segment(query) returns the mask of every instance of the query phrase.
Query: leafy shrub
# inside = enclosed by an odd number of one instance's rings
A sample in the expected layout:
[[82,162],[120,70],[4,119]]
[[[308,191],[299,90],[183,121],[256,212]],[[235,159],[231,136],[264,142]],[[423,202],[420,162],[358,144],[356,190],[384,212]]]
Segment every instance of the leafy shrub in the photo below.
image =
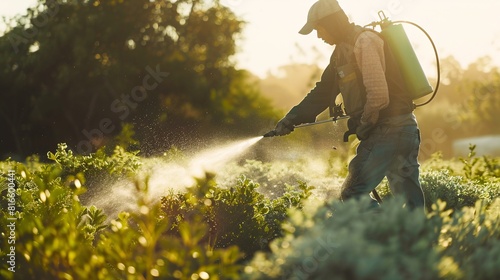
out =
[[[488,204],[480,200],[476,202],[474,207],[465,207],[452,213],[444,210],[446,208],[443,202],[434,205],[434,210],[430,216],[439,216],[442,221],[442,225],[440,229],[441,234],[439,240],[439,244],[436,249],[440,252],[441,258],[440,267],[440,276],[444,279],[496,279],[500,273],[500,268],[497,263],[500,256],[500,216],[499,212],[488,211]],[[498,197],[493,204],[500,205],[500,200]]]
[[254,160],[246,160],[242,165],[229,165],[221,174],[217,174],[217,181],[220,186],[227,187],[231,187],[235,182],[235,178],[234,174],[240,174],[252,179],[252,181],[259,185],[258,191],[267,197],[272,198],[279,198],[285,194],[291,186],[306,184],[314,188],[311,195],[323,197],[338,197],[341,183],[343,179],[341,175],[333,173],[329,166],[333,161],[326,163],[317,158],[305,160],[285,161],[278,160],[271,162],[265,162]]
[[484,156],[480,158],[476,157],[476,145],[469,145],[469,153],[467,158],[459,158],[463,165],[462,169],[462,173],[467,179],[483,181],[487,178],[492,177],[500,178],[500,161],[495,158],[491,158],[487,156]]
[[258,250],[266,250],[269,242],[282,235],[281,224],[287,217],[287,210],[293,207],[300,208],[303,200],[310,195],[311,188],[301,183],[296,190],[289,186],[282,196],[272,200],[257,191],[260,186],[243,176],[239,178],[235,186],[228,188],[218,187],[214,181],[203,183],[183,194],[172,193],[162,198],[162,208],[165,214],[165,218],[172,224],[171,232],[178,233],[180,229],[178,225],[184,221],[188,220],[199,211],[203,212],[206,220],[209,225],[208,234],[203,240],[216,248],[224,248],[234,245],[238,246],[245,254],[245,258],[250,258]]
[[[32,172],[20,163],[11,167],[16,173],[16,232],[15,248],[16,252],[16,270],[15,274],[9,272],[3,261],[0,270],[4,279],[12,279],[14,275],[20,279],[66,279],[88,277],[98,277],[101,272],[93,270],[95,266],[103,262],[103,258],[94,257],[92,243],[96,233],[103,229],[99,212],[95,208],[87,209],[81,206],[78,201],[78,195],[84,190],[77,182],[75,190],[64,184],[67,181],[60,177],[62,171],[57,165],[46,165]],[[6,219],[1,219],[2,230],[6,229],[5,225]],[[7,217],[6,207],[2,207],[3,216]],[[4,257],[6,247],[2,246],[1,256]],[[3,231],[1,235],[5,236],[7,232]],[[2,204],[6,203],[3,196]],[[92,219],[86,219],[87,215]]]
[[49,152],[47,154],[48,159],[54,161],[60,168],[69,173],[90,173],[100,171],[104,171],[111,175],[116,173],[123,174],[136,171],[140,165],[140,161],[137,156],[138,152],[128,152],[120,146],[116,146],[112,154],[108,156],[105,152],[104,148],[99,150],[95,153],[88,155],[79,155],[68,149],[67,145],[63,143],[58,145],[58,147],[55,153]]
[[455,176],[451,175],[449,170],[445,170],[441,171],[433,171],[423,174],[420,179],[426,200],[426,203],[429,209],[433,204],[439,200],[445,201],[448,207],[454,209],[460,209],[466,206],[474,206],[476,201],[480,199],[489,204],[497,197],[500,197],[500,181],[493,178],[489,181],[480,180],[482,181],[466,179],[460,176]]
[[[444,161],[439,153],[433,155],[429,161],[423,164],[420,180],[426,201],[426,205],[429,211],[433,204],[440,200],[446,202],[447,207],[458,210],[466,206],[474,206],[477,200],[482,200],[489,205],[496,197],[500,197],[500,175],[499,160],[496,158],[490,158],[486,156],[479,158],[475,157],[475,146],[471,145],[469,155],[466,159],[462,158],[457,161]],[[391,194],[387,181],[385,178],[377,188],[377,191],[383,199],[390,198]]]
[[[161,219],[162,213],[160,203],[149,206],[147,202],[141,199],[138,213],[128,213],[124,212],[119,215],[118,219],[111,222],[111,231],[101,234],[96,250],[105,258],[107,263],[111,268],[112,279],[151,279],[159,277],[165,279],[209,279],[231,279],[237,276],[240,269],[236,262],[240,259],[241,255],[238,248],[234,246],[223,249],[216,249],[203,242],[207,232],[208,226],[201,210],[192,213],[191,219],[180,222],[178,226],[179,236],[165,234],[169,225],[165,219]],[[143,190],[147,190],[146,183]],[[144,192],[144,197],[148,196]]]
[[[306,163],[297,162],[277,165],[250,161],[232,172],[233,184],[219,184],[211,175],[197,181],[194,186],[181,193],[171,193],[158,202],[151,194],[149,177],[137,174],[142,161],[137,155],[118,147],[110,155],[102,151],[86,156],[75,155],[62,144],[55,153],[48,154],[54,163],[41,163],[37,157],[28,158],[24,164],[9,160],[0,162],[1,217],[11,216],[8,210],[7,186],[10,180],[15,181],[16,207],[16,274],[11,272],[5,259],[11,251],[8,242],[2,242],[0,250],[0,278],[5,279],[79,279],[240,279],[494,279],[500,274],[497,263],[500,256],[500,180],[496,172],[498,159],[483,158],[463,161],[435,161],[441,168],[425,167],[420,178],[429,207],[427,216],[423,211],[411,211],[403,207],[399,198],[386,199],[379,212],[368,210],[366,200],[341,202],[334,200],[324,203],[301,178],[306,179]],[[122,177],[129,173],[137,200],[137,211],[124,212],[110,219],[98,207],[81,205],[80,199],[86,191],[90,177],[97,173]],[[281,190],[279,194],[267,195],[258,182],[266,182]],[[1,234],[5,241],[10,233],[7,219],[0,219]],[[382,183],[378,190],[384,197],[389,198],[388,184]],[[15,171],[14,179],[9,178],[9,170]],[[291,187],[287,178],[299,184]],[[250,180],[251,174],[256,175],[257,181]],[[322,172],[308,174],[314,177]]]
[[296,211],[291,214],[289,223],[284,227],[289,231],[285,237],[272,243],[272,254],[258,254],[249,266],[245,268],[247,279],[435,279],[438,274],[437,266],[438,254],[432,247],[437,243],[439,235],[435,220],[426,220],[423,211],[412,211],[401,207],[402,203],[399,199],[390,200],[377,212],[369,211],[366,197],[360,201],[350,200],[344,203],[335,201],[312,211]]
[[432,206],[432,210],[427,216],[420,210],[411,210],[401,207],[402,202],[399,198],[388,200],[378,211],[368,210],[367,197],[359,201],[351,200],[344,203],[334,201],[323,206],[304,207],[304,211],[294,211],[284,227],[288,231],[285,236],[272,242],[272,253],[258,253],[245,268],[244,279],[494,279],[500,272],[497,262],[500,252],[500,223],[498,212],[488,211],[485,203],[480,201],[473,207],[467,207],[459,211],[454,211],[446,207],[446,203],[440,201]]
[[269,197],[275,198],[283,195],[286,191],[286,185],[294,184],[304,179],[300,174],[300,173],[296,165],[294,169],[290,169],[286,164],[278,162],[269,163],[264,163],[260,161],[252,160],[247,160],[239,170],[238,174],[241,174],[249,178],[259,185],[259,191]]
[[[16,256],[15,273],[9,272],[9,265],[4,260],[0,266],[1,279],[72,279],[152,279],[157,277],[170,279],[187,278],[234,279],[241,267],[236,262],[242,257],[236,245],[222,249],[213,248],[201,240],[206,236],[208,228],[203,211],[193,211],[190,219],[178,223],[179,235],[164,235],[169,225],[161,216],[160,204],[152,204],[147,201],[148,182],[137,182],[138,213],[122,213],[108,225],[104,224],[106,217],[99,208],[82,206],[78,198],[86,189],[82,186],[85,181],[81,172],[74,174],[70,173],[96,168],[91,164],[85,169],[89,158],[67,156],[63,164],[33,164],[36,168],[32,169],[27,165],[10,161],[2,164],[2,176],[0,182],[5,186],[7,170],[14,170],[16,175],[16,239],[15,248]],[[116,167],[111,158],[103,157],[102,161],[110,164],[98,167],[110,172]],[[2,239],[9,235],[6,219],[0,219]],[[2,243],[0,255],[3,261],[11,250],[6,243]],[[8,216],[7,207],[2,207],[1,212],[3,218]],[[2,194],[2,206],[6,205],[6,196]],[[121,172],[128,167],[121,166],[122,170],[115,170]]]

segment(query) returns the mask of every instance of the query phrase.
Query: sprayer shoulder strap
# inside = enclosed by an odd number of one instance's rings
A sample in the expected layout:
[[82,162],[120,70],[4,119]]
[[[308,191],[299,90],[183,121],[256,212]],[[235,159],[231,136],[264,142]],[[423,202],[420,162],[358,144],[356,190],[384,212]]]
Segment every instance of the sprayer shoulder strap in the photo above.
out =
[[360,35],[363,32],[368,31],[373,33],[377,35],[382,39],[384,39],[383,35],[380,32],[370,28],[364,27],[361,30]]
[[[404,81],[401,75],[401,70],[395,58],[392,50],[387,42],[385,37],[383,33],[377,31],[369,28],[364,27],[362,31],[369,31],[377,35],[384,43],[384,53],[386,65],[387,70],[386,71],[387,82],[388,82],[390,88],[400,88],[395,92],[407,92],[406,88],[404,85]],[[415,104],[410,101],[406,110],[412,112],[415,108]],[[408,94],[399,94],[401,98],[405,98],[409,96]],[[393,67],[395,70],[391,71],[389,68]]]
[[357,41],[359,37],[362,33],[367,31],[377,35],[383,42],[384,40],[384,46],[385,44],[385,40],[383,34],[375,30],[368,28],[364,28],[360,28],[362,29],[356,34],[354,43],[355,42]]

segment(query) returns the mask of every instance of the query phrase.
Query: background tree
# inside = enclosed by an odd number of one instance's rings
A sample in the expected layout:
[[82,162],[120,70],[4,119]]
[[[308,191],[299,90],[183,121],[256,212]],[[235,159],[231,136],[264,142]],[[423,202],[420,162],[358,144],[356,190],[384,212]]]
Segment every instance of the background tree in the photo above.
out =
[[[442,80],[437,96],[430,104],[416,109],[416,112],[422,133],[421,158],[428,158],[435,152],[441,151],[446,158],[458,154],[453,149],[453,143],[457,140],[466,138],[500,134],[500,122],[496,115],[500,107],[500,69],[491,65],[491,59],[485,57],[477,60],[463,69],[454,57],[448,57],[441,60]],[[460,153],[468,153],[466,149]]]
[[0,38],[0,94],[3,101],[0,105],[0,128],[5,133],[0,142],[0,154],[13,153],[24,156],[33,153],[43,153],[54,148],[58,142],[66,142],[80,152],[89,152],[102,145],[119,132],[122,122],[133,123],[145,153],[152,153],[174,144],[214,133],[215,127],[219,131],[251,134],[275,116],[273,111],[254,86],[247,82],[248,73],[236,69],[231,58],[235,51],[235,44],[244,23],[218,1],[192,0],[139,0],[135,1],[115,0],[75,0],[69,1],[41,0],[36,7],[29,9],[26,16],[21,16],[10,22],[8,31]]

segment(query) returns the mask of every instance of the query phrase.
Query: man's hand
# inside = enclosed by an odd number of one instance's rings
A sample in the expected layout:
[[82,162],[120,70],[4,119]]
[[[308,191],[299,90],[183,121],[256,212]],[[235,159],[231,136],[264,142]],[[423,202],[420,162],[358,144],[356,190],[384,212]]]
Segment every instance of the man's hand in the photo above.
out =
[[358,128],[360,124],[360,120],[359,117],[350,117],[347,121],[348,132],[351,134],[355,134],[357,129]]
[[370,133],[374,127],[374,125],[373,124],[368,122],[360,121],[360,122],[355,131],[356,131],[356,134],[359,140],[365,140],[369,138]]
[[362,121],[360,117],[350,117],[347,122],[348,130],[344,135],[344,142],[348,142],[348,139],[349,135],[356,134],[357,137],[360,141],[368,139],[369,136],[371,132],[375,125],[371,123],[363,121]]
[[287,115],[278,122],[276,126],[274,131],[277,136],[282,136],[290,134],[294,129],[294,125],[292,121],[292,117],[288,115]]

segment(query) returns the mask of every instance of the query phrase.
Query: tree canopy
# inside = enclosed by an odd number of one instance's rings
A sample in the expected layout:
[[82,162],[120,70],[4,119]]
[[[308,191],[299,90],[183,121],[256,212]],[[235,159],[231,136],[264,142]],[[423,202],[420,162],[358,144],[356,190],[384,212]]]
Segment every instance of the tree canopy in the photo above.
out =
[[236,132],[255,133],[258,125],[267,124],[270,118],[275,116],[271,107],[260,95],[255,86],[249,83],[246,72],[235,68],[232,56],[236,51],[235,45],[244,23],[218,1],[198,0],[69,0],[40,0],[37,6],[29,9],[27,15],[18,17],[8,22],[9,29],[0,38],[0,94],[3,101],[0,105],[0,126],[4,136],[0,141],[0,154],[11,153],[25,155],[53,150],[57,143],[66,142],[78,152],[87,153],[104,144],[119,132],[123,123],[134,123],[138,138],[152,151],[191,138],[226,129]]

